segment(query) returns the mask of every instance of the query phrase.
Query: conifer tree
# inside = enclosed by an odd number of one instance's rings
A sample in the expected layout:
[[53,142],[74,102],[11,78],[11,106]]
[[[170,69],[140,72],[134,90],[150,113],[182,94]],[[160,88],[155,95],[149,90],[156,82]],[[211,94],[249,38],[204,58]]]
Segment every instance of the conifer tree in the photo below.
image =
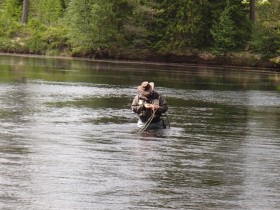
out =
[[210,7],[213,19],[213,23],[211,27],[211,33],[213,40],[213,46],[218,50],[226,51],[229,50],[243,49],[246,43],[250,40],[251,28],[251,24],[249,18],[249,9],[247,4],[244,4],[242,0],[229,0],[222,2],[215,2],[215,0],[211,0],[212,2]]
[[[130,44],[132,48],[148,48],[151,46],[151,42],[150,37],[151,35],[154,31],[154,24],[153,24],[157,16],[158,12],[158,4],[152,0],[144,0],[140,1],[128,0],[127,3],[128,9],[129,7],[129,12],[125,18],[126,20],[123,24],[125,34],[124,39],[125,37],[126,42]],[[118,11],[117,14],[119,13]]]
[[217,22],[215,22],[211,31],[212,36],[213,36],[215,50],[222,51],[232,50],[236,48],[235,38],[236,34],[236,28],[232,19],[231,18],[231,9],[229,5],[228,4],[226,8],[225,9],[221,14]]
[[158,35],[155,39],[157,40],[157,44],[156,48],[163,48],[171,50],[180,50],[188,48],[197,47],[203,44],[205,39],[205,19],[206,0],[199,0],[201,1],[193,0],[177,1],[169,0],[160,1],[160,15],[158,16],[157,25],[159,26],[156,31]]

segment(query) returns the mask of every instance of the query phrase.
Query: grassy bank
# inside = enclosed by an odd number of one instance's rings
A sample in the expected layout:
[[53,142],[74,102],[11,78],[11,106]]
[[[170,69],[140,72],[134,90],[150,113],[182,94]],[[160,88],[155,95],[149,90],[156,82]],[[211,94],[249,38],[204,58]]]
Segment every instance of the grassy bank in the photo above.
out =
[[85,59],[96,60],[100,60],[112,62],[147,63],[161,65],[161,64],[166,65],[178,65],[182,66],[190,64],[199,65],[214,66],[227,67],[232,69],[236,68],[258,70],[260,69],[270,71],[275,71],[280,72],[280,68],[278,64],[261,59],[259,55],[239,52],[231,53],[224,55],[217,56],[208,52],[202,52],[194,54],[169,54],[161,55],[157,55],[154,53],[145,51],[138,52],[140,51],[124,51],[126,52],[112,55],[107,53],[105,57],[103,53],[93,57],[88,55],[84,56],[79,55],[73,56],[70,54],[51,55],[37,54],[31,54],[12,52],[1,52],[0,50],[0,55],[28,56],[33,57],[47,57],[67,59],[79,59],[83,60]]
[[32,43],[29,39],[21,36],[13,39],[0,40],[0,52],[5,53],[37,55],[56,56],[97,59],[105,59],[127,61],[139,61],[173,63],[185,63],[207,65],[232,66],[244,67],[269,68],[280,72],[280,56],[273,59],[266,59],[264,55],[253,53],[249,51],[245,51],[221,53],[217,53],[210,50],[206,51],[200,50],[191,50],[183,52],[156,52],[146,49],[124,49],[98,50],[88,52],[82,49],[74,52],[64,39],[57,39],[54,37],[50,37],[39,42]]

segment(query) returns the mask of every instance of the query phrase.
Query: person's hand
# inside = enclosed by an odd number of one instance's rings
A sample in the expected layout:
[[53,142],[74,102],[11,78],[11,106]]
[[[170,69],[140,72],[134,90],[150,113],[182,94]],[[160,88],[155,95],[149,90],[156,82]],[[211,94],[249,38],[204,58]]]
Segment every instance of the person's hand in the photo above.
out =
[[145,108],[155,110],[159,108],[159,106],[158,105],[150,104],[146,103],[145,105],[144,103]]
[[146,103],[145,102],[144,107],[147,109],[151,109],[152,108],[152,104]]
[[159,105],[156,105],[152,104],[152,110],[157,110],[159,107]]

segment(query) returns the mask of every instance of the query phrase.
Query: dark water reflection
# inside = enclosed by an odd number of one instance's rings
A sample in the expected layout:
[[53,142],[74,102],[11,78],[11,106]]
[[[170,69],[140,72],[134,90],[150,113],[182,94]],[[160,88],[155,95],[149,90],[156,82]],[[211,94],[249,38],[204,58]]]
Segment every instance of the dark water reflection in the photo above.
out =
[[[81,61],[1,56],[0,67],[0,209],[278,209],[280,205],[280,152],[280,112],[279,73],[271,72],[199,68],[195,66],[181,67],[162,65],[124,64],[118,63]],[[138,84],[147,78],[156,82],[156,88],[166,96],[170,106],[168,116],[171,123],[171,129],[138,133],[135,125],[137,118],[130,110],[130,104]]]

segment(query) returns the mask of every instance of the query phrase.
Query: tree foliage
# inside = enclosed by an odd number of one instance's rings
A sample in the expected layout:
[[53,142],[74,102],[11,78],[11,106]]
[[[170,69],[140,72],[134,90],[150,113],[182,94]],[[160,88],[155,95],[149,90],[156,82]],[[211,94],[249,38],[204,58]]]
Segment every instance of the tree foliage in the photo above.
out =
[[62,4],[60,0],[30,0],[31,2],[32,12],[33,18],[36,18],[40,20],[40,22],[49,26],[54,24],[58,21],[61,16],[62,18],[62,11],[63,9]]
[[251,42],[251,49],[269,55],[277,55],[279,51],[280,34],[279,29],[280,0],[253,0],[257,3],[255,8],[256,16],[255,24],[251,24],[250,19],[252,0],[171,0],[29,0],[29,13],[27,25],[21,25],[21,19],[24,0],[1,0],[0,5],[0,49],[24,50],[33,53],[59,53],[67,50],[72,54],[89,55],[101,51],[136,50],[141,49],[161,53],[184,53],[193,49],[223,51],[243,50]]
[[123,38],[125,42],[129,44],[133,48],[148,48],[151,46],[151,42],[150,37],[154,29],[153,24],[158,13],[158,4],[151,0],[136,1],[132,0],[128,0],[126,8],[129,13],[126,13],[125,22],[123,22],[123,31],[125,35]]
[[213,45],[215,50],[222,51],[236,50],[236,49],[244,47],[246,42],[250,39],[251,26],[249,21],[249,17],[246,10],[246,5],[239,1],[227,0],[225,7],[221,13],[217,20],[215,20],[211,30],[211,32],[213,39]]
[[7,20],[14,21],[20,21],[21,15],[21,8],[22,4],[17,0],[6,0],[3,4],[2,2],[3,6],[2,17],[8,18],[7,19]]
[[175,1],[169,0],[160,1],[160,11],[155,22],[155,28],[158,24],[159,27],[156,30],[156,34],[154,34],[156,42],[156,48],[162,49],[173,50],[180,50],[188,48],[197,47],[203,45],[206,37],[207,30],[205,30],[206,20],[207,17],[204,14],[206,10],[206,1],[202,0],[198,1],[197,0]]
[[280,0],[270,0],[272,1],[262,3],[258,5],[258,13],[259,19],[257,19],[256,24],[254,28],[254,32],[252,36],[252,42],[254,49],[267,55],[271,55],[275,56],[279,55],[280,51]]
[[112,8],[112,3],[108,0],[72,0],[69,5],[67,12],[66,18],[69,28],[69,35],[70,41],[73,45],[74,48],[89,51],[96,49],[103,48],[110,48],[114,40],[114,36],[116,32],[116,27],[113,23],[114,18],[114,14]]
[[217,22],[215,22],[212,28],[211,33],[213,38],[214,44],[215,49],[219,51],[234,50],[237,46],[237,45],[235,41],[236,31],[237,29],[232,19],[231,18],[231,9],[228,5],[223,12],[221,14]]

